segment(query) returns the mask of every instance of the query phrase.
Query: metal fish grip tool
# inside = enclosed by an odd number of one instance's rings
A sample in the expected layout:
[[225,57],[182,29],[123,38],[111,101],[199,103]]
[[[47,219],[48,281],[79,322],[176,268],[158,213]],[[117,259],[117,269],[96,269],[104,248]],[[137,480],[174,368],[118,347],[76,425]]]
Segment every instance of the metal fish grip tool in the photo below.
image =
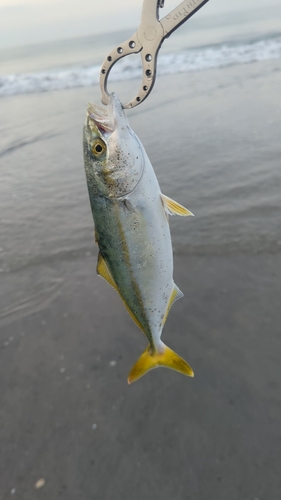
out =
[[154,85],[156,78],[157,58],[159,50],[164,40],[170,36],[179,26],[185,22],[201,8],[209,0],[186,0],[182,2],[167,15],[163,19],[159,20],[159,8],[164,6],[164,0],[144,0],[142,8],[141,23],[134,35],[114,49],[110,53],[104,61],[101,68],[100,79],[100,84],[102,95],[102,103],[107,105],[109,101],[109,95],[107,85],[109,74],[114,64],[122,58],[131,54],[141,53],[143,72],[142,84],[136,96],[126,104],[122,104],[125,109],[133,108],[145,100],[150,93]]

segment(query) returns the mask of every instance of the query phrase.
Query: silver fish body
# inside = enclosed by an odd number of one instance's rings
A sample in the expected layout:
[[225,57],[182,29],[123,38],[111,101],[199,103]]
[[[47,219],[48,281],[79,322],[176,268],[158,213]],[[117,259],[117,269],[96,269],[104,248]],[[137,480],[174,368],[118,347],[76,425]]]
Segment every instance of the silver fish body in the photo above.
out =
[[188,210],[162,194],[155,173],[143,146],[130,127],[120,101],[116,95],[112,93],[107,113],[94,105],[89,104],[83,139],[85,168],[89,193],[95,228],[96,239],[100,252],[98,260],[97,272],[107,280],[118,292],[131,316],[148,338],[149,346],[131,370],[128,381],[132,382],[152,368],[163,366],[175,369],[189,376],[193,376],[192,370],[187,363],[161,341],[162,330],[172,303],[183,295],[173,282],[173,253],[168,218],[168,214],[193,215]]

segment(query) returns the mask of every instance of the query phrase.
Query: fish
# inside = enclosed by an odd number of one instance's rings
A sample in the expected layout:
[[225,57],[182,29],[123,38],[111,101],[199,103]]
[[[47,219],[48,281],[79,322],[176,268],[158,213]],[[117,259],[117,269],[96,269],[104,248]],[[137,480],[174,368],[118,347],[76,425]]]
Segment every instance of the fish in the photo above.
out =
[[171,307],[183,294],[173,281],[173,254],[169,223],[169,215],[192,216],[192,212],[162,193],[154,170],[141,142],[130,126],[127,117],[117,94],[112,93],[107,106],[102,108],[92,103],[88,103],[85,125],[83,131],[83,146],[85,170],[90,202],[95,228],[95,240],[99,248],[97,263],[97,274],[103,278],[117,291],[132,319],[149,340],[148,346],[132,368],[128,376],[128,384],[134,382],[150,370],[161,366],[175,370],[190,377],[194,376],[193,370],[186,361],[165,345],[161,338],[162,331]]

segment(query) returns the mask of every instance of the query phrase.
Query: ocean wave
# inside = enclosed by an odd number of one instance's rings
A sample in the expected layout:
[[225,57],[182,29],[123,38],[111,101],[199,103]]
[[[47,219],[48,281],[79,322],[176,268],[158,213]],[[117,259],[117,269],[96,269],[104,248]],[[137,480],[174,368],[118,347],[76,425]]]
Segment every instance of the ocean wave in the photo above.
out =
[[[187,50],[169,54],[159,55],[157,71],[159,75],[194,72],[215,68],[221,68],[227,66],[250,63],[266,60],[281,58],[281,36],[240,44],[225,44]],[[100,66],[77,66],[63,69],[32,73],[3,75],[0,79],[0,97],[23,94],[27,94],[80,87],[86,87],[98,84],[99,80]],[[141,78],[142,74],[141,58],[124,57],[114,68],[110,76],[110,81],[120,81]]]

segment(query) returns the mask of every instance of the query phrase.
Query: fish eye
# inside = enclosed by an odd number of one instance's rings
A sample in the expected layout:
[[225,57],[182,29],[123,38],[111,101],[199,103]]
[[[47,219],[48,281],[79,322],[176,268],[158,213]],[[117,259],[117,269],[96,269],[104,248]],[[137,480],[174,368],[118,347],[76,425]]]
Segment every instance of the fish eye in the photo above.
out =
[[97,158],[98,158],[102,157],[106,150],[106,146],[105,142],[101,139],[96,139],[93,143],[91,149],[93,155]]

